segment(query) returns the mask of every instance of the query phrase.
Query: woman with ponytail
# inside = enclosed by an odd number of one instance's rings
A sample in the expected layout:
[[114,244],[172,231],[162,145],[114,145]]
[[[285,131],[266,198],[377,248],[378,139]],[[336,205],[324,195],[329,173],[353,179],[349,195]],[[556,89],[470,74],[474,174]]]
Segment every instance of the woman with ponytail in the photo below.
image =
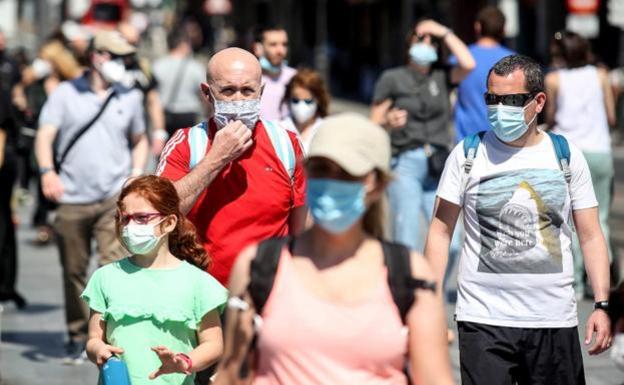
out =
[[204,271],[210,260],[198,240],[193,226],[179,211],[179,198],[173,185],[169,180],[154,176],[144,176],[132,180],[124,187],[119,197],[116,223],[118,235],[131,256],[96,270],[81,296],[91,309],[87,350],[88,357],[100,367],[114,355],[126,362],[132,385],[194,384],[194,373],[213,365],[220,357],[223,350],[223,339],[219,315],[227,301],[227,292],[214,278]]

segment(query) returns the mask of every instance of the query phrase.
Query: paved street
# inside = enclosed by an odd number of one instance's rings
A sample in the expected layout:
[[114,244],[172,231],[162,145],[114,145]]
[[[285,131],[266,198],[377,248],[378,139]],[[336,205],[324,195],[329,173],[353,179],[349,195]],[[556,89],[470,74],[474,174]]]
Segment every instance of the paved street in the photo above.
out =
[[[0,385],[31,385],[43,383],[50,385],[71,385],[96,384],[96,368],[89,363],[74,367],[62,366],[59,359],[62,352],[64,336],[60,270],[56,249],[52,246],[40,248],[32,245],[31,241],[35,236],[34,231],[28,227],[29,221],[27,215],[29,208],[22,208],[19,213],[23,224],[19,227],[19,243],[20,251],[18,287],[30,302],[30,306],[24,311],[19,312],[10,304],[6,304],[1,319],[0,372]],[[619,171],[617,178],[612,227],[614,244],[620,256],[624,256],[624,174],[624,149],[617,149],[616,154],[616,166]],[[589,385],[624,385],[624,373],[617,370],[608,358],[607,353],[597,357],[585,357],[586,372]],[[591,308],[591,302],[585,301],[580,304],[580,319],[583,324]],[[451,346],[453,366],[456,374],[458,370],[458,352],[456,343]],[[452,319],[453,308],[448,306],[449,319]]]

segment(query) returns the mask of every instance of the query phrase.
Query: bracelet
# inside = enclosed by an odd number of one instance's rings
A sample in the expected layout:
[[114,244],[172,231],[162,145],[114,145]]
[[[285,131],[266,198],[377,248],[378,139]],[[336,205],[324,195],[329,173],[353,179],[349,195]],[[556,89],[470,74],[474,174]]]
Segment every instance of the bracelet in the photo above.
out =
[[159,130],[155,130],[152,134],[152,139],[156,139],[166,141],[169,137],[168,133],[164,130],[160,129]]
[[132,168],[131,171],[131,177],[135,177],[139,176],[143,174],[143,170],[140,168]]
[[183,353],[179,353],[174,356],[184,361],[187,366],[187,369],[183,373],[188,375],[191,374],[191,369],[193,365],[192,360],[187,354]]
[[442,40],[443,40],[449,35],[453,33],[451,29],[449,28],[447,28],[445,33],[439,38]]
[[242,311],[247,311],[250,307],[248,303],[240,297],[236,296],[233,296],[228,300],[227,305],[228,308],[237,310]]

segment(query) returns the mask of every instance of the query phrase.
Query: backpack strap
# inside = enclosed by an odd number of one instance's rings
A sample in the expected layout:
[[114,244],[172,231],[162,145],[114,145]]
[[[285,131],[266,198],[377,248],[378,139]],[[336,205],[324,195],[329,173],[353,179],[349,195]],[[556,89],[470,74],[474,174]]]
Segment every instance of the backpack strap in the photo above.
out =
[[292,180],[294,173],[296,162],[295,152],[287,130],[279,122],[262,119],[262,122],[274,148],[275,152]]
[[188,134],[188,142],[190,150],[189,169],[192,169],[202,160],[206,153],[206,149],[208,145],[209,139],[208,141],[207,122],[202,122],[190,128]]
[[547,133],[550,137],[555,151],[560,168],[563,171],[565,179],[568,184],[571,182],[571,178],[570,161],[571,155],[569,146],[568,142],[564,136],[556,134],[552,132],[548,131]]
[[464,155],[466,159],[463,168],[466,175],[470,174],[478,148],[485,133],[485,131],[482,131],[471,135],[464,138],[463,145]]
[[252,261],[250,267],[250,281],[248,287],[248,291],[253,301],[256,310],[256,314],[261,315],[272,289],[277,271],[281,254],[283,247],[290,242],[291,237],[275,237],[262,241],[258,246],[256,256]]
[[393,299],[399,311],[403,323],[406,324],[406,317],[414,302],[415,298],[414,289],[423,289],[430,290],[435,292],[435,282],[427,281],[413,278],[411,268],[411,255],[409,249],[403,245],[382,240],[381,242],[384,255],[384,259],[388,272],[388,282]]

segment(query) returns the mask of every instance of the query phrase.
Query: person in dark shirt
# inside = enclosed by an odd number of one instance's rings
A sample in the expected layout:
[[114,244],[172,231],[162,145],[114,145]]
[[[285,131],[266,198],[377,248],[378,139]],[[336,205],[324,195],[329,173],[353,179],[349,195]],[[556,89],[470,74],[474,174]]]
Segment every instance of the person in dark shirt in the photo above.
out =
[[0,301],[13,301],[19,309],[26,305],[26,300],[15,290],[17,267],[17,249],[15,231],[15,227],[12,216],[11,204],[11,196],[17,173],[16,134],[17,128],[11,112],[11,102],[10,93],[0,86]]

